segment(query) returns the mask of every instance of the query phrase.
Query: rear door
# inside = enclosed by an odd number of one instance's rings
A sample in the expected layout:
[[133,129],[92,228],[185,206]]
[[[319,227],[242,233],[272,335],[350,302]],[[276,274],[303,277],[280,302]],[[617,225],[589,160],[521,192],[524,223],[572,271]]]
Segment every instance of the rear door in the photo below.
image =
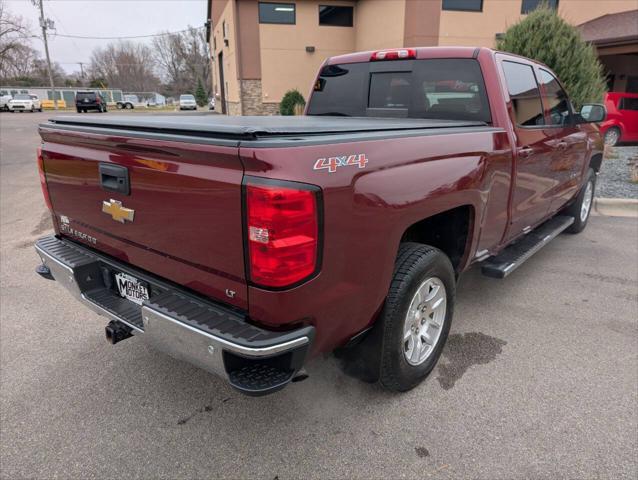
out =
[[242,233],[241,185],[243,173],[236,146],[223,146],[171,141],[162,141],[94,133],[80,133],[41,127],[45,173],[50,197],[62,234],[133,265],[201,293],[243,308],[247,306]]
[[511,209],[511,220],[507,235],[509,239],[529,230],[546,216],[552,200],[552,191],[556,186],[556,180],[552,171],[553,149],[551,134],[546,129],[542,100],[533,65],[521,59],[512,60],[501,57],[499,62],[503,73],[509,96],[508,108],[516,139],[515,152],[515,169],[513,181],[513,191]]

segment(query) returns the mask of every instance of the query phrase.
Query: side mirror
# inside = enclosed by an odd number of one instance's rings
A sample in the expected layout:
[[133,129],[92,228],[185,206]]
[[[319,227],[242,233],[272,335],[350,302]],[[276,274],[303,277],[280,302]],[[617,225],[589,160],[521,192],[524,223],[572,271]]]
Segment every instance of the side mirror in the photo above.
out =
[[596,123],[603,122],[606,118],[606,114],[607,114],[605,106],[601,104],[584,104],[581,109],[579,115],[580,119],[579,123]]

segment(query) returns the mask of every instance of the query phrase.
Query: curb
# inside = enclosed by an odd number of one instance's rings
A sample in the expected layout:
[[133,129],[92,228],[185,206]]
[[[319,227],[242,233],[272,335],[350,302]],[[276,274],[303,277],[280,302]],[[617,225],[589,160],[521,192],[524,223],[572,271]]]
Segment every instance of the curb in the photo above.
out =
[[638,218],[638,199],[612,198],[607,198],[595,197],[593,208],[596,213],[603,216],[624,217]]

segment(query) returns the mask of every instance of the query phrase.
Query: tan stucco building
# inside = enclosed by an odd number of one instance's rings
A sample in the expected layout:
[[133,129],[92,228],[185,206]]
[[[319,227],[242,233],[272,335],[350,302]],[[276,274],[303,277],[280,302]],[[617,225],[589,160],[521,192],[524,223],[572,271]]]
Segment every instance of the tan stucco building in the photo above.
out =
[[[443,46],[447,45],[494,46],[497,36],[543,0],[285,0],[279,2],[251,0],[210,0],[209,14],[210,18],[209,40],[213,65],[213,90],[220,106],[229,114],[270,114],[278,112],[278,104],[287,89],[297,88],[305,97],[319,67],[326,57],[354,51],[416,46]],[[634,10],[638,7],[638,0],[549,0],[549,4],[557,8],[561,16],[574,25],[579,25],[609,14]],[[638,43],[622,47],[622,55],[638,55]]]

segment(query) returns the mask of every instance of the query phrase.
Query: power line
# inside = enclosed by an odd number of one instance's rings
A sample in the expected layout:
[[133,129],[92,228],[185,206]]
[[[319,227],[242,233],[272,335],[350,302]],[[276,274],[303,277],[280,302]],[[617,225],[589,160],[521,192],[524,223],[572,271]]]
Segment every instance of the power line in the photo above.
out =
[[56,34],[58,33],[49,34],[56,37],[78,39],[101,40],[109,40],[130,39],[147,38],[163,36],[177,34],[187,32],[192,29],[199,30],[206,28],[202,26],[203,27],[193,27],[186,29],[178,31],[172,32],[166,32],[154,34],[143,35],[125,36],[103,37],[84,36],[76,35]]

